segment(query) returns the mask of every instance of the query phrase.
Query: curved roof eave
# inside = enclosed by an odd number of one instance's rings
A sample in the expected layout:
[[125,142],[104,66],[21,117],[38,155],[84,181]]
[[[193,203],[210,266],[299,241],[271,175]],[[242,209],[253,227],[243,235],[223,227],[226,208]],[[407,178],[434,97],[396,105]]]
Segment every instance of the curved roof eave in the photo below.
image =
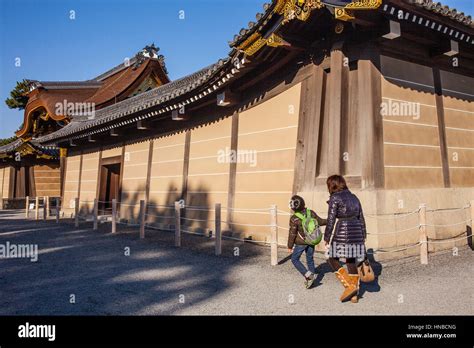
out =
[[[239,46],[247,40],[252,40],[252,34],[265,34],[261,31],[268,27],[269,20],[276,12],[281,17],[281,8],[289,2],[298,0],[273,0],[272,3],[264,4],[264,13],[257,14],[258,23],[250,22],[248,29],[243,29],[235,36],[233,41],[229,43],[231,50],[226,58],[206,68],[165,85],[97,111],[95,119],[82,121],[76,120],[56,132],[37,139],[43,143],[50,143],[79,138],[87,136],[85,132],[89,135],[99,133],[111,128],[109,123],[116,122],[123,117],[130,115],[135,112],[145,110],[165,102],[170,102],[193,90],[204,87],[210,90],[214,87],[211,82],[211,77],[226,68],[230,68],[233,60],[241,54]],[[458,12],[446,6],[435,3],[431,0],[400,0],[402,1],[420,6],[427,10],[437,12],[441,6],[452,13]],[[160,114],[163,110],[170,111],[178,107],[178,104],[173,107],[167,107],[159,111],[154,111],[147,114],[138,116],[131,120],[125,120],[117,124],[123,125]],[[218,81],[220,86],[231,78],[234,74],[229,73]],[[467,16],[462,22],[471,28],[472,24],[471,16]],[[200,98],[200,94],[185,100],[185,105],[191,100]],[[451,19],[458,21],[461,17],[451,15]],[[103,129],[92,129],[102,125]]]

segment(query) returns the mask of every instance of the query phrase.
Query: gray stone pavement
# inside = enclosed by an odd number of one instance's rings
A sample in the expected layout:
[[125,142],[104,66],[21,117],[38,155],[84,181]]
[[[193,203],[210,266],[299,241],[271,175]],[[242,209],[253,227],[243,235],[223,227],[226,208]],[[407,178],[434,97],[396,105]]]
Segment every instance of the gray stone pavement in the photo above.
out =
[[[289,261],[274,267],[270,266],[268,248],[247,243],[224,241],[223,256],[213,256],[213,241],[205,237],[184,235],[182,249],[173,248],[173,233],[147,230],[147,238],[139,241],[137,228],[120,228],[117,235],[110,234],[110,224],[102,224],[99,231],[93,231],[90,223],[83,224],[76,230],[69,219],[61,222],[24,220],[20,213],[12,211],[0,211],[0,244],[38,244],[39,256],[37,263],[26,259],[0,259],[0,315],[217,315],[245,314],[274,315],[347,315],[364,314],[387,315],[474,314],[473,275],[474,252],[466,247],[460,249],[458,257],[446,252],[431,256],[429,265],[421,265],[416,259],[378,264],[379,276],[377,282],[363,287],[359,304],[346,303],[341,304],[338,299],[342,289],[322,257],[316,260],[319,273],[317,285],[308,291],[304,287],[302,278]],[[239,248],[240,256],[234,256],[235,247]],[[75,297],[75,304],[69,303],[72,293]],[[288,255],[281,249],[280,260]],[[130,256],[125,255],[126,248],[130,248]]]

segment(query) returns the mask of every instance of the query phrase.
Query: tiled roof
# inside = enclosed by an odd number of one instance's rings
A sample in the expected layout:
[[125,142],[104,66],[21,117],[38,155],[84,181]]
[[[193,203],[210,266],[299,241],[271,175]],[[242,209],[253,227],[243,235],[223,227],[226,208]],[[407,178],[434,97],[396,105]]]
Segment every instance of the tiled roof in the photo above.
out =
[[[250,22],[247,29],[243,28],[240,31],[229,44],[233,48],[227,57],[219,62],[183,78],[154,89],[97,111],[93,119],[82,119],[76,118],[69,124],[63,128],[53,133],[38,139],[40,143],[52,143],[62,138],[79,138],[74,133],[80,133],[83,137],[85,132],[94,127],[102,126],[102,131],[112,128],[112,120],[114,125],[122,125],[132,122],[123,118],[141,110],[145,110],[165,102],[169,102],[176,98],[201,87],[209,87],[204,85],[209,82],[211,77],[220,70],[231,65],[233,57],[238,53],[238,46],[245,40],[258,30],[260,30],[268,24],[273,15],[275,6],[280,1],[274,0],[271,3],[267,3],[263,5],[264,13],[258,13],[256,17],[258,22]],[[435,12],[469,26],[472,27],[472,21],[470,16],[467,16],[439,3],[435,3],[430,0],[403,0],[405,1]],[[152,113],[147,114],[152,116],[157,113]],[[92,133],[96,133],[95,129]]]
[[110,76],[111,76],[120,71],[126,68],[131,65],[135,64],[138,58],[134,57],[129,60],[129,64],[127,65],[126,66],[125,62],[118,65],[101,74],[92,80],[101,81],[105,79]]
[[50,156],[57,157],[59,156],[59,149],[55,146],[47,146],[40,143],[35,139],[29,141],[25,141],[21,138],[19,138],[6,145],[0,146],[0,154],[7,154],[16,151],[19,147],[25,143],[29,143],[33,147],[40,153],[46,154]]
[[38,142],[45,143],[57,139],[68,136],[74,133],[83,131],[90,128],[105,124],[109,122],[118,120],[137,111],[147,109],[154,106],[173,99],[199,87],[209,80],[209,78],[230,60],[226,60],[221,60],[217,63],[203,69],[197,72],[154,89],[131,98],[122,101],[110,106],[97,110],[93,119],[89,119],[86,117],[75,117],[72,122],[61,129],[55,132],[37,139]]
[[13,151],[19,147],[23,142],[24,141],[20,138],[17,139],[10,143],[2,146],[0,146],[0,153],[8,153]]
[[[471,15],[467,15],[462,12],[457,11],[455,8],[450,8],[449,6],[445,5],[440,2],[436,2],[432,0],[405,0],[406,2],[414,4],[417,6],[449,18],[465,25],[469,27],[474,28],[474,22]],[[473,2],[473,0],[466,0],[468,3],[469,1]]]
[[103,84],[99,81],[93,80],[89,80],[87,81],[30,81],[37,87],[43,87],[47,89],[66,89],[87,88],[99,88]]
[[256,18],[257,22],[250,21],[247,28],[241,28],[238,34],[235,35],[232,41],[229,41],[229,47],[236,47],[241,43],[248,37],[260,28],[266,24],[269,18],[272,13],[271,9],[276,5],[277,1],[273,1],[272,3],[265,3],[263,6],[264,13],[260,13],[260,12],[256,14]]

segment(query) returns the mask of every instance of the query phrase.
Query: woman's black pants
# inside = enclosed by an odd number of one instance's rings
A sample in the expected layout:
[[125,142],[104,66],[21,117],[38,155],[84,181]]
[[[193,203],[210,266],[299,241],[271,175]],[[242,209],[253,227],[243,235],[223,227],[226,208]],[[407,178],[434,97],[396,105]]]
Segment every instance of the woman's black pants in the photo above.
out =
[[[346,263],[349,275],[350,274],[358,274],[355,258],[346,258]],[[330,266],[334,272],[340,269],[341,265],[338,257],[331,257],[327,260]]]

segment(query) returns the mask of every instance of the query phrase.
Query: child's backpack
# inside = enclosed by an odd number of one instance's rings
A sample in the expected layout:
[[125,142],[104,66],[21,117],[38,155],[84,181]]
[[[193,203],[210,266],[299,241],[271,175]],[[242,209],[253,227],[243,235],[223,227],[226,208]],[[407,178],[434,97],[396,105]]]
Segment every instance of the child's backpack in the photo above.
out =
[[297,217],[302,221],[303,230],[304,232],[304,236],[299,236],[304,240],[306,244],[314,246],[320,243],[323,235],[318,224],[317,219],[313,217],[309,208],[307,208],[305,216],[302,212],[296,212],[295,215]]

